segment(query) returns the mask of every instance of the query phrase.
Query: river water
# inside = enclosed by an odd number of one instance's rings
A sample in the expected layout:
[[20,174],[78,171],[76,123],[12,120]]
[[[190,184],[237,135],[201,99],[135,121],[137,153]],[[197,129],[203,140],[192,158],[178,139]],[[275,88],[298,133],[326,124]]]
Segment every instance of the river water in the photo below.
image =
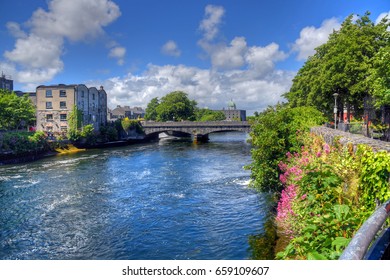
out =
[[266,196],[248,187],[250,171],[243,170],[243,166],[250,163],[250,145],[245,142],[247,135],[239,133],[210,134],[210,143],[195,144],[190,141],[165,140],[158,142],[109,149],[95,150],[69,155],[56,156],[27,164],[0,166],[0,259],[193,259],[250,259],[254,255],[250,240],[262,233],[269,209]]

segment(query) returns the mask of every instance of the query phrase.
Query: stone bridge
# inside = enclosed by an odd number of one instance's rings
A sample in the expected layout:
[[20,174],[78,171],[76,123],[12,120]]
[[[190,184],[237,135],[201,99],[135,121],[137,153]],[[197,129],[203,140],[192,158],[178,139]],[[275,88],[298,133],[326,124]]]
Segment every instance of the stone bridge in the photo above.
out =
[[194,122],[185,121],[183,122],[142,122],[142,126],[146,137],[150,138],[157,137],[159,133],[167,132],[170,133],[174,133],[190,135],[194,136],[194,140],[204,141],[208,141],[208,134],[216,132],[237,131],[245,132],[250,133],[250,124],[246,121],[236,121]]

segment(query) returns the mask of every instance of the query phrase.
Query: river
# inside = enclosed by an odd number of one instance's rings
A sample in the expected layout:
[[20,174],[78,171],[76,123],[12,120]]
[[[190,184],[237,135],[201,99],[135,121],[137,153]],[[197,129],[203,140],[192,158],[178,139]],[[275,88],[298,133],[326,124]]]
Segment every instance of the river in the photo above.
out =
[[94,150],[68,155],[56,156],[25,164],[0,166],[0,259],[114,259],[250,259],[255,255],[250,240],[262,234],[268,211],[268,201],[266,196],[248,187],[250,173],[242,168],[251,161],[250,151],[251,147],[246,141],[247,134],[237,133],[210,134],[210,142],[196,145],[190,141],[166,140],[117,148]]

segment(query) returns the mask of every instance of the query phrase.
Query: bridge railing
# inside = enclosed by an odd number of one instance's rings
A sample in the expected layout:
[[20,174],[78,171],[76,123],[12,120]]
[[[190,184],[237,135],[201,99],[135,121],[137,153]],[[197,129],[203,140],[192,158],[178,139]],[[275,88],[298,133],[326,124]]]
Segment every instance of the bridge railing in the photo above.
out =
[[379,207],[364,223],[356,233],[347,247],[342,254],[339,259],[342,260],[360,260],[364,258],[371,244],[375,238],[377,234],[383,226],[387,218],[390,214],[390,200]]

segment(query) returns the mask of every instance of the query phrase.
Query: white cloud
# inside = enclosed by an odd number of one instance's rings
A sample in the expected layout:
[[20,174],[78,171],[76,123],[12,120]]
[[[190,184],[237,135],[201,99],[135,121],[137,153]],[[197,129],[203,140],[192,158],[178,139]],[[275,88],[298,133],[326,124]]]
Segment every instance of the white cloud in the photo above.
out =
[[114,77],[105,81],[88,81],[89,85],[103,84],[108,94],[109,107],[114,108],[119,105],[141,106],[145,108],[150,100],[155,97],[161,97],[172,91],[180,90],[188,93],[190,98],[198,102],[199,107],[207,107],[213,109],[221,109],[227,106],[227,102],[231,99],[235,101],[238,107],[252,112],[256,110],[261,111],[269,105],[273,105],[282,100],[281,95],[289,89],[294,73],[290,72],[271,70],[268,76],[260,79],[253,79],[253,70],[217,71],[201,69],[196,67],[190,67],[182,65],[170,65],[160,66],[149,64],[147,70],[143,74],[138,76],[130,73],[123,77]]
[[335,30],[339,29],[341,25],[339,21],[335,17],[330,19],[324,20],[319,28],[316,28],[313,26],[306,27],[302,29],[300,33],[300,37],[295,42],[292,49],[298,53],[297,60],[304,60],[315,53],[315,48],[326,42],[328,40],[328,36]]
[[25,38],[27,36],[25,32],[23,31],[18,23],[14,22],[8,22],[6,25],[7,28],[10,33],[16,38]]
[[171,40],[169,40],[162,46],[161,51],[164,54],[170,56],[179,57],[181,54],[181,52],[177,45],[175,41]]
[[274,70],[276,60],[277,61],[281,61],[287,58],[287,54],[279,50],[279,45],[275,43],[272,43],[264,47],[260,47],[256,46],[249,48],[249,49],[246,55],[246,60],[250,66],[259,77],[266,75]]
[[239,68],[243,66],[245,62],[245,58],[244,57],[247,50],[247,46],[245,38],[241,37],[236,37],[231,41],[230,46],[219,45],[213,48],[210,54],[211,56],[212,66],[223,69],[232,69]]
[[78,41],[87,39],[91,37],[95,37],[104,33],[102,27],[106,26],[121,15],[119,8],[116,4],[109,0],[52,0],[49,4],[49,11],[45,11],[41,8],[35,11],[30,21],[32,28],[32,32],[47,37],[55,35],[69,39],[73,41]]
[[[275,69],[275,62],[286,59],[287,55],[279,49],[279,45],[274,43],[264,46],[248,46],[245,37],[235,37],[228,45],[218,39],[219,28],[224,12],[224,8],[208,5],[206,9],[204,18],[201,22],[199,28],[204,33],[198,43],[209,56],[212,66],[210,70],[182,65],[167,65],[161,66],[149,64],[146,71],[140,75],[134,75],[130,73],[123,77],[114,77],[106,81],[89,81],[89,85],[103,84],[108,94],[109,107],[114,108],[118,105],[125,105],[146,107],[148,102],[155,97],[161,97],[172,91],[180,90],[188,93],[190,98],[198,102],[199,107],[207,107],[213,109],[221,109],[227,106],[227,102],[233,98],[239,108],[246,109],[250,113],[262,110],[268,106],[283,100],[282,94],[288,91],[295,73]],[[176,44],[166,44],[166,51],[176,50]]]
[[225,12],[224,8],[221,6],[208,5],[205,9],[205,16],[203,20],[201,22],[199,28],[203,33],[204,31],[204,40],[209,41],[213,40],[215,38],[219,31],[219,26],[221,22],[223,16]]
[[274,62],[282,60],[288,57],[285,53],[279,50],[279,46],[275,43],[271,43],[270,45],[264,47],[256,46],[248,46],[245,37],[236,37],[231,41],[229,45],[221,41],[216,40],[219,33],[219,27],[225,11],[224,11],[223,7],[210,5],[206,7],[204,19],[200,22],[199,29],[203,32],[202,37],[198,42],[199,46],[205,51],[210,58],[213,69],[220,70],[229,70],[240,69],[246,65],[257,72],[250,72],[252,78],[264,75],[266,75],[269,71],[272,72],[274,68]]
[[[61,59],[65,40],[75,41],[84,41],[100,35],[104,33],[103,27],[107,25],[120,16],[120,11],[118,6],[109,0],[52,0],[48,5],[49,9],[46,11],[40,8],[35,11],[27,24],[29,28],[29,32],[23,31],[18,23],[10,22],[7,25],[9,31],[17,39],[13,50],[4,52],[4,57],[7,58],[9,63],[13,63],[18,72],[15,78],[16,82],[23,83],[41,83],[50,80],[63,69],[63,63]],[[121,57],[115,56],[117,58],[122,59]]]
[[60,37],[56,37],[48,38],[38,36],[34,34],[30,34],[27,38],[18,38],[15,44],[15,48],[11,51],[6,51],[4,55],[11,61],[15,62],[22,65],[28,69],[41,68],[49,68],[56,67],[59,71],[62,70],[63,64],[60,58],[62,53],[63,41]]
[[119,46],[114,46],[116,47],[111,48],[109,53],[109,57],[117,58],[118,59],[117,61],[118,65],[123,65],[124,63],[124,57],[126,53],[126,48]]

